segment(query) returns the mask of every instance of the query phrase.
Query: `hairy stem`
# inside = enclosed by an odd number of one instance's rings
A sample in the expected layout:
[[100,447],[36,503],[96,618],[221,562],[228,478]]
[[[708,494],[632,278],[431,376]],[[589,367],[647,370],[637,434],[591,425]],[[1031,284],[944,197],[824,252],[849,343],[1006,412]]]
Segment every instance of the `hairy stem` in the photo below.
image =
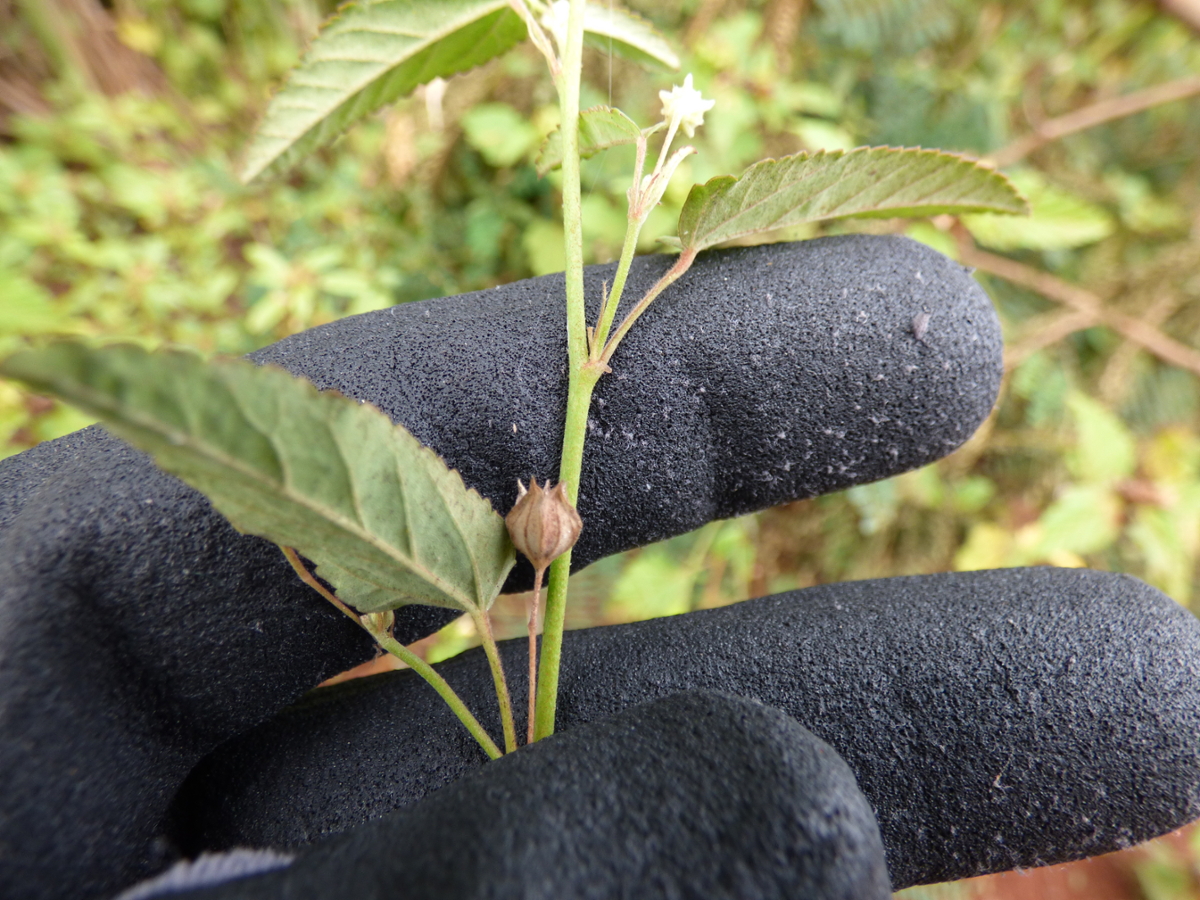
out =
[[537,700],[537,664],[538,652],[537,641],[540,598],[545,568],[535,570],[533,594],[529,604],[528,615],[528,686],[527,721],[527,743],[533,743],[535,739],[535,719]]
[[[536,712],[535,738],[539,740],[553,733],[554,727],[562,641],[571,551],[567,550],[551,564],[546,599],[540,662],[538,675],[539,687]],[[602,371],[601,367],[589,367],[577,372],[572,370],[564,432],[564,439],[559,476],[573,505],[577,505],[588,414],[593,390]]]
[[567,45],[563,54],[560,86],[561,130],[563,145],[563,208],[565,241],[568,350],[571,370],[576,371],[584,364],[587,353],[586,320],[584,296],[581,185],[578,127],[582,57],[584,0],[570,0]]
[[368,627],[360,617],[315,578],[304,565],[293,548],[281,546],[282,553],[302,580],[371,635],[381,647],[416,671],[443,699],[491,759],[499,758],[502,754],[498,747],[466,706],[441,675],[420,657],[394,639],[387,630]]
[[637,242],[644,219],[636,219],[631,215],[628,221],[624,243],[612,289],[596,327],[594,339],[592,343],[594,359],[598,359],[607,341],[637,246]]
[[442,676],[418,655],[405,647],[384,631],[372,633],[379,645],[406,664],[425,680],[438,693],[484,750],[491,759],[496,759],[503,755],[496,744]]
[[696,250],[685,250],[673,266],[651,287],[647,293],[630,312],[604,347],[600,357],[602,363],[607,364],[623,338],[636,321],[662,292],[689,270],[697,255]]
[[[567,308],[568,358],[568,399],[559,480],[566,483],[568,494],[574,505],[577,501],[588,410],[598,373],[589,368],[583,277],[582,224],[578,122],[582,59],[584,0],[570,0],[566,45],[562,55],[562,72],[556,82],[559,87],[563,149],[563,205],[566,260],[565,280]],[[535,738],[539,739],[553,733],[570,556],[569,550],[551,565],[538,681],[540,688],[535,711]]]
[[483,645],[491,670],[500,709],[506,754],[517,749],[515,724],[511,700],[503,667],[493,632],[490,617],[486,611],[473,610],[469,612],[483,641]]

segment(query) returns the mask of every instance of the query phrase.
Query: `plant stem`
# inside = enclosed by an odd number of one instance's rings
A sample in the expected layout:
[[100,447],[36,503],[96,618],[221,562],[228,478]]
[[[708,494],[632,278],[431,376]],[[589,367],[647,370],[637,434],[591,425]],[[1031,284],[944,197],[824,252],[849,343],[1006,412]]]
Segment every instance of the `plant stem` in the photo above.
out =
[[363,620],[322,584],[308,571],[293,548],[281,546],[282,553],[302,580],[371,635],[382,648],[405,663],[433,687],[481,746],[491,759],[499,758],[502,754],[498,747],[466,706],[441,675],[420,657],[394,639],[387,630],[369,628]]
[[696,250],[685,250],[676,262],[655,284],[630,312],[604,347],[599,359],[603,364],[607,364],[623,338],[635,322],[645,311],[654,299],[689,270],[697,255]]
[[[581,184],[578,131],[579,104],[582,64],[584,0],[570,0],[566,41],[560,77],[556,79],[560,100],[563,153],[563,206],[566,266],[565,276],[568,349],[568,399],[559,480],[566,483],[571,502],[576,504],[588,412],[592,393],[600,370],[588,368],[589,359],[583,276]],[[535,738],[539,739],[553,732],[570,555],[570,550],[551,564],[535,714]]]
[[560,127],[563,144],[563,204],[566,268],[565,275],[569,364],[573,373],[583,366],[587,355],[586,316],[584,299],[581,182],[578,129],[582,56],[584,0],[570,0],[567,45],[563,53],[560,95],[561,121]]
[[499,748],[466,706],[441,675],[418,655],[402,645],[384,631],[372,633],[379,645],[406,664],[434,688],[492,760],[503,755]]
[[500,710],[505,744],[505,752],[509,753],[517,750],[515,725],[511,700],[503,667],[494,636],[489,615],[486,611],[475,609],[469,611],[483,642],[484,650],[490,665]]
[[537,662],[538,652],[537,641],[539,604],[545,568],[535,570],[533,595],[528,610],[528,682],[527,725],[527,743],[533,743],[535,739],[535,719],[537,695]]
[[[553,733],[554,727],[568,579],[570,571],[571,550],[567,550],[551,564],[544,618],[542,643],[538,677],[539,685],[536,711],[535,738],[539,740]],[[589,366],[577,372],[572,371],[564,430],[564,439],[559,476],[573,505],[577,505],[588,414],[593,390],[603,370],[601,366]]]
[[598,359],[607,341],[637,246],[637,242],[644,219],[636,219],[631,216],[628,221],[624,243],[613,285],[603,312],[601,320],[597,323],[592,344],[593,350],[593,358]]
[[543,628],[543,636],[539,672],[539,683],[535,719],[535,740],[540,740],[554,733],[562,642],[564,629],[567,589],[572,552],[568,550],[551,564]]
[[362,623],[360,617],[331,592],[324,587],[306,568],[293,548],[280,545],[281,550],[286,558],[303,582],[315,590],[340,611],[361,627]]

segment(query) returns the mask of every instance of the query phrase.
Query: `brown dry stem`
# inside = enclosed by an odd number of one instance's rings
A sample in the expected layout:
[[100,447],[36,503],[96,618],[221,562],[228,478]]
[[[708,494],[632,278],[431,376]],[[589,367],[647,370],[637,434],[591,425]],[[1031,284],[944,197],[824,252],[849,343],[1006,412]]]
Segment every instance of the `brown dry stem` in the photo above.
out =
[[527,719],[527,743],[532,744],[535,739],[535,717],[537,690],[538,647],[537,642],[540,605],[540,595],[546,566],[535,570],[533,593],[528,606],[528,696]]
[[[1076,330],[1097,325],[1104,325],[1168,363],[1200,375],[1200,352],[1168,336],[1157,328],[1142,320],[1107,307],[1099,296],[1086,289],[1019,262],[978,249],[967,231],[961,226],[955,230],[959,245],[959,257],[961,262],[978,270],[1030,289],[1053,301],[1068,307],[1081,315],[1068,321]],[[1071,332],[1060,326],[1060,339]]]
[[1032,133],[1020,138],[987,157],[987,161],[999,168],[1010,166],[1046,144],[1081,131],[1171,102],[1200,95],[1200,74],[1178,79],[1124,95],[1099,101],[1062,116],[1047,120],[1037,125]]

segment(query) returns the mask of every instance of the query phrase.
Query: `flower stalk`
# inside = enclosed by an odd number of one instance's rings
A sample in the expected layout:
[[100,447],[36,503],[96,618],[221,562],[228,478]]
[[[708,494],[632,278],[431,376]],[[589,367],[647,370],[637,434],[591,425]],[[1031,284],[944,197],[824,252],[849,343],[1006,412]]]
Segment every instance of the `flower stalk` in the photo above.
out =
[[[690,138],[714,101],[704,100],[688,75],[683,85],[662,93],[664,123],[643,131],[637,142],[637,158],[633,181],[628,193],[627,229],[611,293],[606,293],[595,328],[587,328],[583,284],[582,223],[578,121],[582,53],[584,0],[557,0],[543,21],[560,48],[561,67],[550,66],[560,98],[563,157],[563,207],[566,263],[565,280],[568,356],[568,395],[559,472],[559,486],[572,507],[578,504],[589,408],[596,383],[610,369],[608,363],[620,341],[653,300],[688,269],[696,254],[687,252],[633,308],[614,334],[610,335],[643,224],[662,197],[675,170],[695,149],[687,145],[671,154],[671,144],[680,129]],[[554,732],[571,551],[569,547],[550,564],[542,642],[535,687],[532,659],[536,646],[536,609],[530,614],[531,696],[534,702],[533,740],[545,737]],[[651,174],[644,176],[648,139],[665,125],[667,132]]]
[[[578,126],[585,0],[569,0],[565,45],[561,47],[562,71],[556,82],[559,89],[563,151],[563,206],[566,262],[565,279],[567,311],[568,365],[568,402],[559,475],[559,482],[566,482],[571,505],[577,505],[588,409],[597,377],[584,369],[588,359],[583,277],[581,181]],[[569,549],[551,564],[535,713],[535,740],[553,733],[570,558]]]
[[518,480],[518,500],[506,518],[506,525],[515,548],[529,559],[535,570],[534,588],[528,610],[529,694],[527,742],[532,743],[536,738],[537,664],[537,631],[538,609],[543,577],[548,566],[557,558],[572,548],[582,530],[582,521],[567,495],[567,486],[563,481],[553,488],[548,485],[543,490],[533,478],[529,490]]

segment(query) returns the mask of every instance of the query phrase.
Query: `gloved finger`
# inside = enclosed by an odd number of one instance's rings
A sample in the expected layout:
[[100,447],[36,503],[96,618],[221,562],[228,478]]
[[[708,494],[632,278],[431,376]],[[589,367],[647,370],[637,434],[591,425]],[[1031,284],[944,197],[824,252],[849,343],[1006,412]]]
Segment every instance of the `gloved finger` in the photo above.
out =
[[[97,895],[155,869],[168,851],[153,842],[167,802],[185,773],[216,744],[267,716],[327,676],[370,657],[365,637],[298,581],[271,544],[235,533],[203,498],[95,428],[0,463],[0,699],[0,798],[0,860],[25,860],[3,875],[13,898]],[[658,300],[622,346],[595,396],[580,504],[586,527],[576,562],[694,528],[708,520],[893,474],[936,458],[965,440],[993,403],[1001,372],[999,327],[986,297],[964,269],[921,245],[899,238],[848,237],[709,255]],[[291,338],[258,354],[350,396],[373,401],[441,453],[503,511],[513,501],[517,478],[555,474],[566,380],[560,279],[548,278],[345,320]],[[397,637],[408,642],[447,620],[445,612],[408,606],[398,618]],[[667,264],[662,258],[637,261],[630,279],[631,297]],[[608,268],[589,269],[589,295],[597,299]],[[47,665],[48,653],[73,661],[70,667]]]
[[848,766],[830,747],[781,711],[730,695],[695,691],[671,695],[555,736],[495,762],[399,812],[304,850],[290,868],[208,889],[169,896],[205,900],[377,900],[399,896],[416,900],[608,898],[701,897],[713,900],[887,900],[891,894],[876,821]]
[[[1076,569],[1036,568],[898,578],[827,585],[670,618],[566,634],[558,722],[567,731],[631,705],[695,686],[755,698],[785,711],[836,749],[852,768],[880,823],[894,888],[1055,863],[1113,851],[1180,827],[1200,815],[1200,622],[1166,596],[1131,577]],[[405,671],[322,689],[260,727],[227,743],[196,767],[173,809],[173,832],[187,853],[237,846],[294,847],[415,802],[482,764],[481,755],[425,683]],[[472,651],[439,667],[471,708],[486,713],[496,706],[484,658]],[[524,670],[522,641],[503,646],[515,684]],[[482,720],[498,731],[495,713]]]
[[[1001,334],[992,305],[965,268],[908,239],[853,236],[709,254],[641,318],[612,359],[613,372],[596,385],[578,501],[585,528],[572,554],[576,568],[618,551],[692,530],[709,522],[887,477],[941,458],[968,439],[993,406],[1002,373]],[[557,476],[567,384],[562,278],[555,276],[340,321],[286,339],[255,355],[350,396],[369,399],[439,453],[502,512],[513,505],[517,478]],[[669,257],[635,260],[624,296],[637,298],[670,265]],[[599,265],[587,271],[587,296],[597,302],[615,269]],[[528,589],[533,577],[526,563],[510,578],[509,589]]]

